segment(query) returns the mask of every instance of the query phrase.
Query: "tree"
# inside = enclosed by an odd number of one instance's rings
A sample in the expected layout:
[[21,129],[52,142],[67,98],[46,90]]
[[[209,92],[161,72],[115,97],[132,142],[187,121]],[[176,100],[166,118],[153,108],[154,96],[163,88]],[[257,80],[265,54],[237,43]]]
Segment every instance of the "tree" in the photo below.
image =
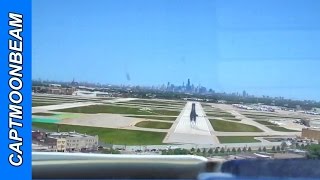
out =
[[279,152],[280,152],[281,149],[280,146],[277,146],[276,151]]
[[228,155],[231,151],[230,148],[227,148],[227,153]]
[[320,144],[311,144],[313,145],[309,145],[307,149],[308,153],[307,154],[307,158],[312,159],[320,159]]
[[302,143],[300,147],[302,148],[300,149],[305,149],[305,145],[303,144]]
[[162,150],[161,153],[163,155],[167,155],[167,153],[168,155],[167,150]]
[[272,147],[272,152],[275,152],[276,150],[275,146]]
[[197,152],[197,154],[201,153],[201,151],[198,147]]
[[191,152],[194,152],[195,150],[195,148],[191,148]]
[[241,153],[241,149],[240,146],[237,150],[238,153]]
[[300,149],[301,148],[299,143],[296,143],[296,149]]
[[242,150],[243,152],[247,152],[247,148],[245,146]]
[[282,142],[281,145],[281,150],[284,151],[286,149],[287,145],[287,143],[286,142]]
[[174,150],[173,149],[169,149],[167,155],[174,155]]
[[217,148],[215,148],[215,152],[214,150],[215,154],[217,154],[219,153],[219,149]]
[[258,149],[258,152],[261,152],[262,150],[260,146]]
[[221,153],[225,153],[225,149],[222,147],[220,151]]
[[206,156],[206,149],[204,148],[202,152],[204,156],[205,154]]
[[250,146],[248,149],[248,152],[252,152],[252,150]]
[[236,150],[233,146],[232,151],[234,153],[236,153]]
[[208,154],[213,154],[213,149],[211,147],[208,151]]
[[185,149],[177,148],[179,149],[175,149],[173,153],[176,155],[185,155],[189,154],[189,151]]
[[263,151],[266,152],[267,151],[266,147],[263,147]]
[[305,147],[305,149],[308,149],[310,146],[309,142]]

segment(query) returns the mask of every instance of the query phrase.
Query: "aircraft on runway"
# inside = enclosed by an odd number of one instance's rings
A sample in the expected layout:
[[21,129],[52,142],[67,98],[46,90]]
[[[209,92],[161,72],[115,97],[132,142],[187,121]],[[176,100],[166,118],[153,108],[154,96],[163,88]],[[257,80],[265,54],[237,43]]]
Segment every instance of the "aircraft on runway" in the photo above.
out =
[[195,103],[192,103],[192,107],[190,115],[190,122],[192,127],[196,125],[196,118],[198,115],[196,113],[195,107]]

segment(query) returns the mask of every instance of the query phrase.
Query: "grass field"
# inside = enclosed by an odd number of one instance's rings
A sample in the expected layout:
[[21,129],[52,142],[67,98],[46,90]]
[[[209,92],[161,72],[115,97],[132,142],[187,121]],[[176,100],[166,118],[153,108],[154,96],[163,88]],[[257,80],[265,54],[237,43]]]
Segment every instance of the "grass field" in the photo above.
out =
[[163,117],[155,116],[124,116],[126,117],[139,118],[148,119],[163,120],[171,121],[175,121],[177,117],[169,117],[161,116]]
[[230,132],[262,132],[262,130],[254,126],[240,123],[226,121],[220,120],[210,119],[210,122],[213,127],[213,128],[215,131]]
[[223,111],[215,109],[216,110],[205,110],[207,116],[210,117],[218,117],[222,118],[226,120],[238,121],[242,121],[239,119],[235,118],[235,116],[228,112]]
[[234,117],[223,117],[224,120],[237,121],[241,121],[241,119],[238,119]]
[[261,142],[257,140],[252,136],[218,136],[217,138],[219,139],[220,143],[248,143]]
[[[91,127],[84,126],[66,125],[60,124],[59,126],[59,130],[62,131],[74,131],[81,133],[85,133],[91,135],[98,135],[99,137],[99,141],[112,144],[133,145],[160,145],[166,134],[166,133],[157,132],[137,131],[133,130],[113,129],[109,128]],[[58,126],[57,124],[41,123],[32,123],[33,127],[44,129],[51,131],[56,131]]]
[[142,106],[161,107],[159,108],[163,107],[161,108],[166,107],[184,107],[184,105],[180,104],[182,105],[178,104],[173,104],[169,103],[167,104],[159,103],[161,104],[153,103],[138,103],[132,102],[128,101],[130,102],[118,102],[114,104],[121,105],[138,106]]
[[178,111],[158,110],[143,110],[138,108],[128,107],[115,106],[107,105],[90,105],[92,106],[87,106],[71,108],[55,110],[55,111],[60,112],[82,113],[92,114],[101,113],[106,113],[121,114],[125,114],[144,115],[165,115],[176,116],[180,113]]
[[180,111],[176,111],[162,110],[152,110],[152,112],[158,115],[162,115],[173,116],[178,116],[180,113]]
[[263,121],[259,120],[261,121],[257,120],[255,121],[257,122],[264,125],[269,126],[271,125],[272,127],[274,124],[268,121]]
[[205,114],[208,116],[219,117],[226,118],[224,117],[229,118],[234,118],[235,116],[229,113],[214,112],[210,112]]
[[223,118],[227,120],[240,121],[240,119],[236,119],[234,115],[228,112],[218,109],[214,108],[216,109],[209,109],[211,110],[207,109],[206,111],[206,115],[209,116],[215,117],[219,117]]
[[267,127],[275,131],[288,132],[299,132],[299,131],[288,129],[286,129],[286,128],[275,125],[271,125],[267,126]]
[[187,102],[175,101],[164,101],[148,100],[131,100],[133,101],[129,101],[129,103],[131,102],[135,103],[144,104],[155,104],[170,105],[183,105]]
[[32,102],[32,107],[43,106],[51,105],[55,105],[59,103],[51,102]]
[[57,114],[52,113],[44,113],[40,112],[38,113],[34,113],[31,115],[42,116],[53,116]]
[[148,128],[163,129],[169,129],[172,125],[172,123],[161,122],[151,121],[142,121],[136,124],[135,125],[135,126],[144,128]]
[[261,120],[259,121],[257,120],[255,121],[266,126],[271,129],[275,131],[290,132],[297,132],[299,131],[283,128],[285,127],[281,127],[272,123],[268,121],[261,121]]

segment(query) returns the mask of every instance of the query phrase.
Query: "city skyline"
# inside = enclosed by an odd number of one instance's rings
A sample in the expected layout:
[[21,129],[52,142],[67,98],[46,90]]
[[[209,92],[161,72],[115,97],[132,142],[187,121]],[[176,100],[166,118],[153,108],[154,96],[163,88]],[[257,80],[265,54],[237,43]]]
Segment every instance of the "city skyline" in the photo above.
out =
[[[292,98],[284,96],[272,96],[267,94],[259,95],[255,94],[251,94],[251,93],[246,91],[245,89],[231,92],[225,91],[217,91],[213,88],[210,88],[202,86],[200,84],[196,86],[191,83],[190,77],[186,80],[190,80],[190,84],[192,87],[192,91],[186,89],[187,85],[188,84],[183,81],[181,85],[173,84],[169,82],[156,85],[145,86],[137,84],[133,85],[127,84],[118,84],[102,83],[98,83],[85,81],[81,81],[79,82],[74,79],[71,80],[73,81],[65,81],[51,80],[33,79],[33,81],[50,82],[69,84],[70,85],[75,83],[76,84],[85,84],[99,86],[108,86],[129,87],[139,87],[156,90],[160,90],[168,92],[185,93],[195,93],[210,94],[214,93],[219,94],[223,94],[242,97],[257,97],[262,98],[283,99],[287,99],[303,101],[313,101],[320,102],[320,101],[312,99],[306,99]],[[172,88],[175,88],[175,91],[172,91]],[[199,92],[199,89],[201,89],[202,92]],[[183,88],[184,86],[184,89],[180,89]],[[202,89],[203,87],[205,90]]]

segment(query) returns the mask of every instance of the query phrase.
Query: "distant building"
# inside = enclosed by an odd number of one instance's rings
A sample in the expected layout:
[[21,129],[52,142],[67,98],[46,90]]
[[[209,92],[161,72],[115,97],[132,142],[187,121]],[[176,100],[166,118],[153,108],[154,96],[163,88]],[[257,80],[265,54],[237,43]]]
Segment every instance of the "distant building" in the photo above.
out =
[[94,92],[90,91],[81,90],[77,90],[73,92],[72,95],[76,96],[91,97],[108,97],[111,95],[107,92],[93,91]]
[[223,100],[219,100],[216,102],[223,104],[224,104],[228,101]]
[[307,128],[303,128],[302,131],[302,138],[305,138],[315,140],[320,141],[320,129]]
[[35,93],[40,93],[57,94],[68,95],[72,95],[72,94],[75,90],[75,88],[71,87],[64,87],[51,85],[49,86],[32,86],[32,91]]
[[35,145],[36,142],[37,146],[47,147],[47,151],[68,152],[75,152],[92,151],[96,151],[98,147],[98,143],[99,139],[98,136],[92,136],[84,134],[82,134],[74,132],[56,132],[48,133],[36,131],[32,131],[32,140]]
[[97,150],[98,146],[98,136],[92,136],[84,134],[82,134],[74,132],[60,132],[56,133],[50,133],[49,136],[52,137],[58,138],[60,140],[65,139],[66,145],[66,146],[65,150],[69,152],[78,151],[93,151]]
[[244,97],[247,97],[247,94],[245,90],[242,92],[242,96]]

